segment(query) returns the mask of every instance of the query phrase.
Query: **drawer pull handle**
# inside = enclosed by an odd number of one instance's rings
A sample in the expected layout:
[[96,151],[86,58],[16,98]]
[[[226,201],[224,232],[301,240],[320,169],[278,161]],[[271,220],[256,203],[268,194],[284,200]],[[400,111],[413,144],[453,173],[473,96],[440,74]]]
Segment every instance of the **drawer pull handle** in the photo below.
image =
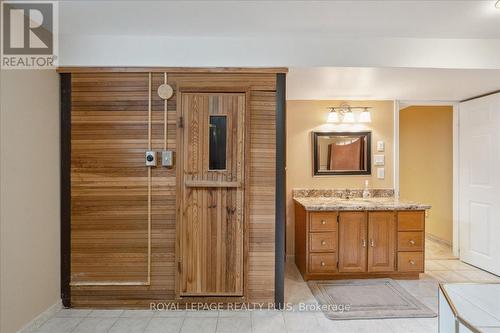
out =
[[366,247],[366,241],[364,238],[362,241],[362,246],[365,247]]
[[411,265],[415,265],[415,261],[413,260],[409,260],[409,264]]
[[370,246],[372,247],[376,246],[374,245],[374,241],[372,238],[370,241]]
[[326,241],[324,240],[322,240],[321,243],[321,245],[324,245],[322,246],[326,245]]
[[321,261],[321,264],[319,265],[324,266],[326,265],[324,261]]
[[321,224],[324,225],[326,224],[326,220],[321,220]]
[[416,244],[415,240],[410,240],[409,243],[411,245],[415,245]]

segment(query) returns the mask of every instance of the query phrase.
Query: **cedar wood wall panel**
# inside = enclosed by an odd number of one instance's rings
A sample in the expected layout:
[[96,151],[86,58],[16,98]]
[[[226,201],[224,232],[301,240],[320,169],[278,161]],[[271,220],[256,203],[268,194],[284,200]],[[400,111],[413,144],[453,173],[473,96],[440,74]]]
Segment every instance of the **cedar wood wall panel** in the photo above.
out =
[[[72,78],[72,149],[71,168],[72,190],[72,281],[143,280],[147,277],[147,169],[144,165],[144,153],[147,149],[148,73],[73,73]],[[175,90],[179,87],[208,88],[246,86],[250,88],[249,145],[248,206],[248,256],[246,285],[248,300],[252,302],[274,302],[275,233],[275,152],[276,74],[168,74],[168,80]],[[176,168],[168,169],[159,166],[152,169],[152,229],[151,284],[142,286],[71,286],[71,305],[77,307],[144,307],[155,301],[175,301],[176,181]],[[155,92],[164,79],[163,73],[152,73],[152,148],[157,151],[163,150],[163,116],[164,102]],[[168,148],[176,150],[177,106],[175,93],[168,103]],[[123,220],[119,216],[125,212],[134,218]]]

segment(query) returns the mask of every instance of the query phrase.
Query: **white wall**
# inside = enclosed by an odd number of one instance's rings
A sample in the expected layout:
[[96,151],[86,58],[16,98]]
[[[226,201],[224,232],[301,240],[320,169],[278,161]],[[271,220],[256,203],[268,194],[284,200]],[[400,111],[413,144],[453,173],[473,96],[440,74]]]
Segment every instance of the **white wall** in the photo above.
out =
[[1,153],[0,176],[1,181],[0,208],[0,333],[14,333],[38,315],[60,300],[60,275],[59,260],[60,256],[59,211],[60,204],[59,189],[59,90],[58,75],[53,70],[1,70],[0,121],[0,135]]

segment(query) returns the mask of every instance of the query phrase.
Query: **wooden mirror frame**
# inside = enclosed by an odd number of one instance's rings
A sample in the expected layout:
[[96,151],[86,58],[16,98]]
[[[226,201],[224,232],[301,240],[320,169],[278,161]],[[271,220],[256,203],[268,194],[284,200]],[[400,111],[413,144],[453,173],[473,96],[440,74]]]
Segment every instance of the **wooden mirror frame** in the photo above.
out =
[[[316,132],[312,131],[313,139],[313,175],[316,176],[346,175],[371,175],[371,131],[347,132]],[[324,136],[335,136],[333,135],[343,136],[341,135],[355,136],[353,135],[366,136],[367,143],[366,141],[367,148],[366,151],[367,157],[367,161],[366,159],[367,166],[366,170],[358,171],[319,171],[318,150],[318,138]]]

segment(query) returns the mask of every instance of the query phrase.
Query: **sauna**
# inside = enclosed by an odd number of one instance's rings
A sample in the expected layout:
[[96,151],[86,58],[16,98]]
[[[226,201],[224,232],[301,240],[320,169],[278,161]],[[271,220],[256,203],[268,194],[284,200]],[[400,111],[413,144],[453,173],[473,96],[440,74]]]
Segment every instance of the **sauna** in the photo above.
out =
[[61,84],[61,286],[63,304],[68,307],[121,308],[144,308],[158,302],[185,304],[189,302],[266,303],[281,304],[283,300],[284,228],[284,149],[285,68],[78,68],[59,68]]

